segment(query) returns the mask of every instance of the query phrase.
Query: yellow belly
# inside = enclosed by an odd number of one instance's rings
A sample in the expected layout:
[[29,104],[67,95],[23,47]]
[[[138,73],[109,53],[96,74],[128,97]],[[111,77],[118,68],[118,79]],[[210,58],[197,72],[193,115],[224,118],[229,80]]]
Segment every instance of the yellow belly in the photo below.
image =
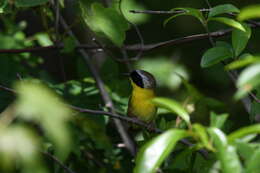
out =
[[155,96],[154,91],[150,89],[136,88],[134,88],[131,96],[129,101],[128,108],[128,115],[131,116],[136,117],[141,120],[146,122],[150,122],[154,120],[156,117],[157,108],[156,107],[152,102],[152,100]]

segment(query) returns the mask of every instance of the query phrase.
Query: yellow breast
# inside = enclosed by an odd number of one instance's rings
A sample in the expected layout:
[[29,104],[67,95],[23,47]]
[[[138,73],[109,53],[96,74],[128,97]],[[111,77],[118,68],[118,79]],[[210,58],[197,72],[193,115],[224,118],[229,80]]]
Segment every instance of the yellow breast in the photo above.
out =
[[154,90],[152,89],[147,89],[139,87],[136,85],[132,83],[133,89],[132,94],[129,101],[128,108],[128,115],[136,117],[143,121],[148,122],[150,122],[154,120],[156,116],[157,109],[155,105],[152,102],[152,100],[155,96]]

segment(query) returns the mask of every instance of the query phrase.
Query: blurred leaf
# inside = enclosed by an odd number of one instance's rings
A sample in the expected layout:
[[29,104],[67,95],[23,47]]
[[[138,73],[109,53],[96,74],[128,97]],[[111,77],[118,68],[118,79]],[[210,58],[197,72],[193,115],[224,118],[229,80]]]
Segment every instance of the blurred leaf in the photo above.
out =
[[[260,103],[256,100],[255,100],[252,102],[250,114],[250,118],[252,121],[253,122],[260,122]],[[260,86],[257,86],[255,90],[256,90],[256,95],[254,95],[258,98],[260,98]]]
[[88,14],[89,12],[83,4],[81,4],[81,8],[83,12],[83,16],[84,20],[94,32],[101,36],[105,36],[113,42],[116,46],[120,47],[123,43],[125,39],[125,33],[129,28],[129,26],[127,22],[122,15],[118,13],[118,11],[114,8],[107,8],[103,7],[100,3],[93,3],[91,6],[91,10],[92,14]]
[[221,129],[223,126],[225,122],[228,117],[228,114],[223,114],[217,115],[216,113],[212,112],[210,114],[210,127],[215,127]]
[[196,89],[198,88],[196,88],[187,81],[188,80],[182,79],[182,81],[189,94],[189,96],[191,96],[194,100],[195,102],[199,100],[204,97],[202,93],[199,93],[201,92]]
[[253,63],[260,63],[260,57],[251,55],[252,54],[246,53],[244,54],[242,54],[239,58],[238,60],[234,61],[227,65],[225,67],[226,70],[231,70],[243,67],[247,65],[249,65]]
[[238,29],[234,29],[232,32],[232,43],[234,50],[236,58],[238,55],[239,57],[239,55],[245,48],[251,36],[251,30],[250,26],[246,25],[248,24],[242,23],[241,23],[245,29],[245,31],[242,31]]
[[229,143],[232,143],[233,142],[237,139],[241,138],[250,134],[260,133],[260,125],[258,124],[254,125],[252,125],[245,127],[243,127],[228,135],[228,139]]
[[247,151],[251,154],[251,158],[246,162],[246,168],[245,173],[255,173],[259,172],[260,168],[259,162],[260,158],[260,148],[259,148],[256,150]]
[[50,139],[56,146],[56,150],[58,155],[62,158],[66,157],[67,154],[70,148],[69,130],[66,123],[71,113],[68,107],[51,91],[41,84],[34,82],[25,81],[27,82],[18,83],[15,87],[18,94],[18,98],[16,102],[16,107],[17,113],[20,117],[30,121],[34,121],[40,125],[44,130],[46,134]]
[[5,12],[5,8],[8,4],[8,0],[2,0],[4,1],[0,2],[0,14]]
[[[122,11],[125,17],[131,22],[136,24],[140,24],[144,23],[148,20],[150,16],[147,14],[140,14],[136,15],[136,14],[130,12],[130,10],[146,10],[145,6],[141,4],[143,2],[139,2],[135,0],[122,0],[121,3]],[[114,1],[113,5],[117,7],[114,8],[119,8],[119,5],[118,1]]]
[[206,148],[212,151],[214,150],[212,146],[210,140],[209,142],[209,138],[206,130],[205,127],[201,126],[203,125],[198,124],[194,124],[193,123],[192,128],[196,136],[198,136],[199,139],[203,145],[203,147],[207,147]]
[[243,97],[249,92],[253,89],[260,84],[260,63],[256,63],[258,64],[254,64],[248,67],[244,70],[241,73],[238,78],[237,83],[236,83],[238,88],[239,88],[235,95],[235,98],[238,99],[242,98]]
[[239,154],[240,156],[241,154],[242,159],[246,161],[247,162],[252,156],[252,152],[253,154],[256,148],[254,147],[249,143],[245,142],[241,140],[236,140],[234,143],[235,147],[236,147]]
[[213,142],[217,150],[216,154],[217,154],[218,159],[220,160],[222,171],[224,173],[238,173],[242,171],[242,167],[235,149],[233,146],[229,145],[228,144],[225,134],[220,130],[212,127],[213,128],[209,128],[209,133],[213,140]]
[[157,168],[161,165],[161,164],[172,151],[179,140],[188,136],[189,136],[189,133],[184,130],[175,129],[171,129],[156,137],[150,141],[145,144],[140,150],[137,155],[136,162],[136,166],[134,170],[134,173],[155,173]]
[[259,18],[260,16],[260,5],[250,5],[252,6],[248,6],[242,9],[237,18],[238,18],[238,20],[242,21],[254,18]]
[[53,45],[53,43],[50,38],[48,34],[46,33],[39,33],[35,35],[35,37],[38,42],[41,46],[49,46]]
[[201,67],[206,68],[204,67],[209,67],[222,61],[223,60],[228,59],[226,58],[231,58],[232,56],[232,52],[230,52],[230,50],[225,47],[215,47],[208,49],[203,55],[201,61]]
[[42,5],[48,2],[48,0],[16,0],[14,1],[16,6],[19,7],[31,7],[35,6]]
[[225,17],[212,17],[211,19],[210,17],[208,21],[215,21],[225,24],[241,31],[246,32],[246,30],[242,24],[238,22],[233,19]]
[[205,23],[205,19],[203,15],[198,9],[190,8],[173,8],[175,9],[170,10],[174,12],[175,11],[182,11],[182,13],[177,14],[170,17],[164,21],[163,25],[166,26],[168,22],[179,16],[188,15],[188,16],[192,16],[196,18],[203,24]]
[[209,14],[208,15],[209,18],[220,14],[229,13],[238,13],[241,11],[238,8],[231,4],[224,4],[216,6],[211,9],[210,10]]
[[[142,58],[142,59],[138,61],[136,65],[138,69],[142,69],[147,71],[151,73],[155,76],[157,84],[160,87],[166,87],[171,90],[175,90],[179,88],[182,82],[182,80],[180,76],[185,79],[187,80],[189,79],[189,75],[186,68],[181,64],[174,63],[171,59],[164,57],[156,57],[152,58]],[[157,68],[159,66],[162,68]]]
[[22,126],[10,126],[4,129],[1,128],[0,143],[0,149],[1,169],[3,165],[6,168],[10,167],[11,169],[15,167],[20,163],[24,172],[46,173],[46,171],[43,166],[40,163],[39,146],[39,142],[34,133],[27,128],[26,128]]
[[158,97],[154,99],[153,98],[153,103],[154,103],[159,107],[161,107],[169,110],[174,113],[175,113],[179,116],[189,125],[190,123],[190,119],[189,115],[185,109],[177,102],[171,99]]

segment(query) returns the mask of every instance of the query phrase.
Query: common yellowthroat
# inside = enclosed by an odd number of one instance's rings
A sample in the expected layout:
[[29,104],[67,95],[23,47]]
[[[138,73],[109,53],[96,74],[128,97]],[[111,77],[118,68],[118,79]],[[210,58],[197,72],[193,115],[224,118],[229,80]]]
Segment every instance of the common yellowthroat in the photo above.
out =
[[147,123],[152,123],[156,117],[157,109],[157,108],[152,102],[152,100],[155,96],[156,81],[153,75],[145,71],[141,70],[135,70],[130,73],[130,79],[132,87],[132,91],[131,95],[129,99],[128,106],[127,115],[133,117],[137,118]]

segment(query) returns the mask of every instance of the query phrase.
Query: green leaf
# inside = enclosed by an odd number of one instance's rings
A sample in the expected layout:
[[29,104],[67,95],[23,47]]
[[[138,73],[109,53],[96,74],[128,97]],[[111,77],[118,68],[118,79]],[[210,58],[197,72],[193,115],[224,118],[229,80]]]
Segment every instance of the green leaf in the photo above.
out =
[[224,133],[220,130],[216,128],[209,128],[209,133],[213,140],[213,142],[217,150],[216,155],[217,153],[217,158],[220,160],[221,166],[223,173],[238,173],[242,171],[242,167],[235,149],[233,146],[229,145],[228,145],[226,137]]
[[228,114],[223,114],[217,115],[216,113],[212,112],[210,114],[210,127],[215,127],[221,129],[223,126],[225,122],[228,117]]
[[234,28],[237,29],[238,29],[245,32],[246,30],[241,23],[238,22],[233,19],[225,17],[211,17],[213,18],[209,18],[208,21],[216,21],[224,24]]
[[35,37],[38,42],[41,46],[49,46],[53,45],[53,43],[50,38],[48,34],[46,33],[39,33],[35,35]]
[[258,124],[254,125],[253,125],[241,128],[240,129],[235,131],[228,135],[228,139],[229,143],[231,143],[235,141],[237,139],[241,138],[250,134],[260,133],[260,125]]
[[190,8],[175,8],[170,11],[183,11],[183,13],[177,14],[172,16],[164,21],[163,25],[165,26],[168,22],[177,17],[180,16],[186,15],[195,17],[196,18],[203,24],[205,23],[205,19],[202,13],[198,9]]
[[239,154],[244,160],[248,161],[248,159],[252,157],[252,153],[254,153],[254,151],[256,148],[252,146],[252,144],[245,142],[239,139],[240,140],[236,140],[234,143],[235,148],[236,147]]
[[[122,0],[120,6],[121,4],[121,8],[122,12],[128,21],[129,21],[133,23],[138,25],[141,24],[145,23],[151,16],[147,14],[142,13],[136,14],[129,11],[132,10],[147,10],[145,5],[142,4],[142,2],[135,0]],[[119,5],[118,1],[113,1],[113,3],[112,5],[119,10]]]
[[246,169],[245,173],[255,173],[259,172],[260,168],[259,159],[260,161],[260,148],[256,149],[258,150],[254,150],[249,153],[252,155],[248,161],[246,163]]
[[50,0],[16,0],[14,1],[17,8],[18,7],[31,7],[35,6],[42,5],[48,2]]
[[51,91],[41,84],[34,82],[30,81],[24,81],[26,82],[21,82],[17,84],[15,88],[18,93],[18,98],[16,102],[16,106],[17,114],[22,118],[28,120],[33,121],[38,124],[42,127],[46,135],[54,144],[58,155],[62,158],[66,157],[67,154],[70,148],[70,141],[69,130],[67,126],[67,121],[69,120],[71,112],[69,108]]
[[192,128],[196,136],[198,136],[198,137],[203,145],[205,147],[210,150],[214,150],[212,146],[211,145],[211,141],[210,143],[209,138],[206,130],[205,127],[201,126],[203,125],[198,124],[194,124],[193,123]]
[[234,29],[232,32],[232,43],[236,58],[238,55],[239,57],[239,55],[245,48],[251,36],[251,29],[247,24],[243,23],[242,24],[245,29],[245,32],[238,29]]
[[174,113],[175,113],[179,116],[189,125],[190,123],[190,119],[189,115],[185,109],[176,101],[172,100],[173,99],[163,98],[158,97],[154,99],[153,98],[153,103],[154,103],[159,107],[161,107],[169,110]]
[[260,61],[260,57],[254,56],[248,53],[244,53],[246,54],[242,54],[239,58],[238,60],[234,61],[227,65],[225,67],[226,70],[231,70],[243,67],[249,65],[253,63],[259,63]]
[[242,9],[237,18],[238,18],[239,21],[242,21],[254,18],[259,18],[260,16],[260,5],[250,5],[252,6],[248,6]]
[[244,96],[253,89],[260,84],[260,63],[256,63],[258,64],[254,64],[248,67],[244,70],[242,72],[239,76],[238,80],[237,81],[237,87],[240,89],[236,92],[235,97],[237,99],[242,98]]
[[125,33],[129,28],[129,26],[127,22],[123,16],[114,8],[107,8],[103,7],[100,3],[93,3],[91,6],[91,10],[92,14],[88,14],[88,10],[84,5],[80,5],[83,12],[83,16],[85,23],[89,25],[90,28],[100,36],[106,37],[110,40],[116,45],[120,47],[123,43],[126,37]]
[[220,14],[229,13],[238,13],[241,11],[238,8],[231,4],[222,4],[224,5],[219,5],[212,8],[210,11],[208,16],[209,18]]
[[209,49],[204,53],[204,54],[201,61],[201,67],[206,68],[204,67],[209,67],[218,63],[225,59],[230,58],[232,57],[232,53],[228,48],[224,47],[214,47]]
[[161,164],[172,151],[179,140],[188,136],[190,136],[188,132],[184,130],[175,129],[171,129],[167,131],[148,142],[141,148],[137,155],[136,163],[136,167],[134,169],[134,173],[155,173],[157,168],[158,168]]

